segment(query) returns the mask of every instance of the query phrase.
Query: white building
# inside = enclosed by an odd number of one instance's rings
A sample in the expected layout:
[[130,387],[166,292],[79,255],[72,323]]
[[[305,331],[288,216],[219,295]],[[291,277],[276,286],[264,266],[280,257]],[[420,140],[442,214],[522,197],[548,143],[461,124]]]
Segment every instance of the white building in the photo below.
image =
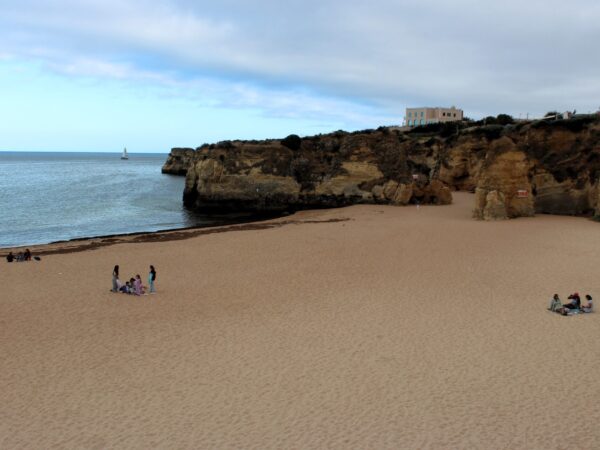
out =
[[448,108],[436,107],[407,108],[403,125],[413,127],[433,123],[444,122],[459,121],[463,120],[463,110],[452,107]]

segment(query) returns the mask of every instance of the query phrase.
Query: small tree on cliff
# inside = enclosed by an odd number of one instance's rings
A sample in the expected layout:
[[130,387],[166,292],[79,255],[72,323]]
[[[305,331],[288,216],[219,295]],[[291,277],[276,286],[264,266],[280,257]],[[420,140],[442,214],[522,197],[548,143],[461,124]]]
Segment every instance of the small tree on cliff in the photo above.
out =
[[301,145],[301,139],[298,135],[292,134],[281,140],[281,144],[286,147],[292,150],[292,151],[296,151],[300,149]]
[[514,124],[514,120],[513,117],[507,114],[499,114],[496,118],[496,123],[502,125]]

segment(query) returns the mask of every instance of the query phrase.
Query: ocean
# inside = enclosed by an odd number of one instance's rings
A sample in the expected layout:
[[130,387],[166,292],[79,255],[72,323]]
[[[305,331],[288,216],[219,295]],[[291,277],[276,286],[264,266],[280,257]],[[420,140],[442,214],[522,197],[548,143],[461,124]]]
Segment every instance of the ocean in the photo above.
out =
[[11,247],[47,243],[78,238],[209,225],[217,220],[189,212],[183,207],[182,200],[185,178],[161,174],[161,168],[168,154],[129,153],[129,160],[120,160],[121,153],[11,152],[0,152],[0,247]]

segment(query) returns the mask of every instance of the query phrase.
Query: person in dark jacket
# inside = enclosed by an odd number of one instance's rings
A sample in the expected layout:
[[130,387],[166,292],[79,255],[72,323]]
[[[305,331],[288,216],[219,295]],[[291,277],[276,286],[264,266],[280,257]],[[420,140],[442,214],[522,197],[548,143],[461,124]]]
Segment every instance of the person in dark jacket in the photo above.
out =
[[119,265],[115,265],[113,270],[112,277],[112,287],[111,291],[114,292],[118,292],[119,288],[117,281],[119,278]]
[[156,280],[157,274],[157,273],[153,265],[150,265],[150,270],[148,276],[149,291],[151,294],[156,292],[154,284]]
[[572,301],[563,307],[571,310],[576,310],[580,309],[581,304],[581,300],[579,295],[577,292],[567,297]]

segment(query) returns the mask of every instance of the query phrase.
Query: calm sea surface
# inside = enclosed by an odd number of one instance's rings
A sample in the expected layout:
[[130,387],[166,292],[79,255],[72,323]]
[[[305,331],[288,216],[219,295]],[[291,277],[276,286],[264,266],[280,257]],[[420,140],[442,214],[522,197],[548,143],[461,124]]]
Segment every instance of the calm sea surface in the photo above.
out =
[[130,154],[130,160],[120,160],[120,153],[61,153],[39,152],[0,152],[0,247],[8,247],[49,242],[76,238],[186,227],[212,223],[209,219],[192,214],[183,208],[182,200],[185,178],[161,174],[161,167],[166,159],[167,154]]

